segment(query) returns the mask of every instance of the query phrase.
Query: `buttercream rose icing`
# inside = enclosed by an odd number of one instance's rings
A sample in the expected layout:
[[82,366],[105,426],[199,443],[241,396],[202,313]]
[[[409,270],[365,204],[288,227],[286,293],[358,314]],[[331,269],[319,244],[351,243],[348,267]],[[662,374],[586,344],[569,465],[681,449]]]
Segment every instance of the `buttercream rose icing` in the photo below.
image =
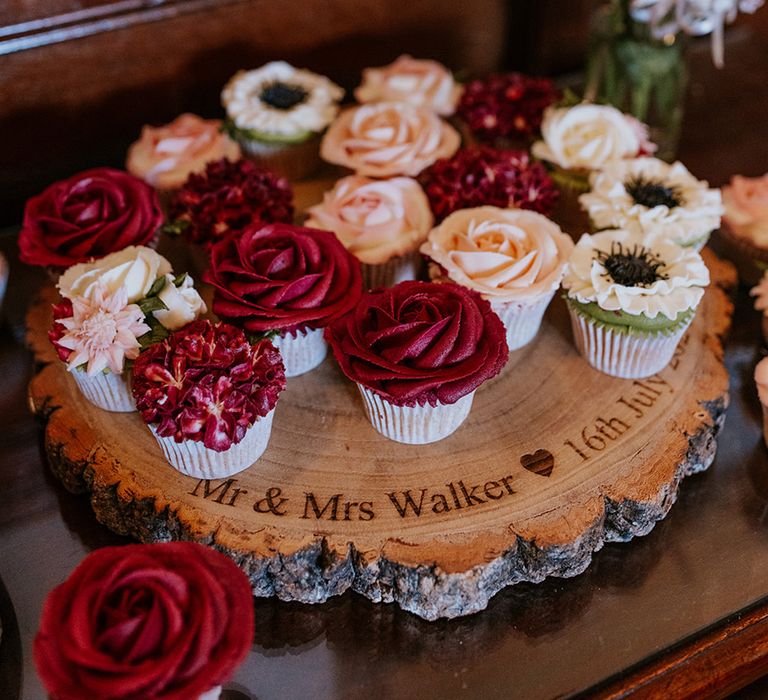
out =
[[[701,256],[694,250],[660,239],[649,242],[637,231],[609,230],[592,235],[584,234],[577,244],[566,267],[566,273],[562,283],[568,297],[584,304],[597,303],[603,310],[624,312],[637,316],[641,315],[653,319],[660,315],[674,321],[680,314],[696,307],[703,297],[704,289],[709,283],[709,272]],[[617,268],[608,261],[622,263],[618,256],[623,257],[623,264],[634,272],[639,265],[654,268],[653,280],[635,284],[623,284],[615,278]]]
[[323,138],[320,153],[322,158],[329,162],[350,168],[360,175],[383,178],[398,175],[415,176],[438,159],[453,156],[460,144],[460,137],[457,131],[428,109],[398,102],[381,102],[368,104],[345,110],[330,127]]
[[732,178],[730,184],[722,188],[722,197],[724,208],[723,220],[729,227],[734,234],[750,239],[759,246],[768,248],[768,173],[760,177],[752,178],[736,175]]
[[240,146],[221,131],[222,121],[213,119],[207,120],[186,112],[167,125],[158,127],[144,126],[140,138],[129,148],[125,169],[160,190],[171,190],[180,187],[191,173],[203,172],[207,163],[224,158],[235,160],[240,158]]
[[584,103],[570,107],[559,108],[549,107],[545,112],[541,127],[542,139],[533,144],[532,155],[566,169],[600,169],[614,161],[637,156],[641,149],[640,135],[637,130],[621,111],[611,106]]
[[362,103],[386,101],[400,101],[428,108],[442,116],[449,116],[453,114],[462,91],[461,86],[455,82],[451,73],[445,66],[433,60],[415,59],[408,55],[402,55],[391,64],[381,67],[363,69],[363,82],[355,91],[355,98]]
[[611,163],[590,175],[591,191],[580,196],[579,201],[597,228],[629,228],[637,225],[643,233],[661,235],[681,245],[689,245],[706,238],[720,223],[722,208],[720,190],[708,187],[707,181],[698,180],[679,162],[669,164],[651,156]]
[[426,236],[433,224],[433,218],[428,200],[419,183],[410,178],[397,177],[386,180],[375,180],[359,176],[349,176],[338,181],[332,190],[325,193],[322,202],[308,209],[309,217],[305,225],[315,228],[332,231],[348,250],[361,262],[376,265],[414,250]]
[[431,275],[439,278],[444,277],[476,291],[491,301],[531,301],[553,293],[559,286],[567,260],[574,247],[570,237],[563,233],[555,223],[535,212],[486,206],[456,211],[430,232],[428,239],[420,250],[440,267],[430,266]]

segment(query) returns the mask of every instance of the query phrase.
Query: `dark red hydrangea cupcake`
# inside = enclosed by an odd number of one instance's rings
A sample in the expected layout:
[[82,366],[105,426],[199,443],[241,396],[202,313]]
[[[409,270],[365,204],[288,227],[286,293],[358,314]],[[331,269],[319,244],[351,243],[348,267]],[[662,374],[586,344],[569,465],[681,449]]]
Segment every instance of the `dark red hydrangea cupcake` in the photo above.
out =
[[154,245],[163,219],[159,201],[153,188],[139,179],[125,172],[109,168],[94,168],[55,183],[26,202],[23,225],[19,237],[20,259],[27,264],[46,267],[59,272],[75,264],[102,257],[130,246]]
[[352,311],[329,326],[325,333],[343,373],[357,384],[363,398],[367,415],[378,432],[395,441],[412,444],[425,444],[447,437],[459,427],[470,411],[475,391],[482,383],[498,374],[506,363],[508,355],[504,326],[489,304],[478,293],[455,284],[406,281],[391,288],[368,291]]
[[360,298],[362,285],[359,261],[349,253],[331,232],[285,224],[274,224],[261,227],[254,226],[215,245],[211,251],[211,266],[203,279],[214,287],[213,311],[222,319],[242,327],[251,334],[279,331],[274,341],[283,356],[288,377],[297,376],[311,370],[322,362],[328,352],[322,329],[354,307]]
[[137,700],[214,700],[248,652],[253,640],[254,618],[251,589],[247,576],[229,559],[217,551],[192,542],[103,547],[89,554],[63,583],[50,592],[44,604],[40,627],[34,642],[34,658],[38,673],[52,700]]
[[292,190],[287,179],[260,167],[248,160],[231,161],[223,159],[208,164],[203,174],[192,174],[171,200],[169,214],[173,229],[183,234],[186,239],[207,249],[217,242],[252,225],[276,222],[292,222],[294,213]]
[[525,76],[517,73],[491,75],[485,78],[472,81],[466,85],[457,108],[457,115],[472,135],[481,142],[498,146],[507,146],[514,143],[527,143],[538,135],[545,109],[560,98],[560,94],[550,79]]
[[269,340],[261,340],[252,345],[241,330],[225,323],[214,324],[207,320],[198,320],[173,333],[165,340],[151,346],[136,359],[133,367],[132,390],[137,408],[157,439],[169,463],[183,473],[196,478],[217,479],[236,473],[253,464],[265,450],[270,436],[274,408],[280,393],[285,387],[285,373],[280,354]]
[[419,179],[429,199],[432,210],[438,222],[457,210],[482,206],[528,209],[547,216],[551,215],[558,198],[558,190],[543,164],[532,160],[526,151],[502,150],[484,146],[462,148],[452,158],[439,160],[422,174]]

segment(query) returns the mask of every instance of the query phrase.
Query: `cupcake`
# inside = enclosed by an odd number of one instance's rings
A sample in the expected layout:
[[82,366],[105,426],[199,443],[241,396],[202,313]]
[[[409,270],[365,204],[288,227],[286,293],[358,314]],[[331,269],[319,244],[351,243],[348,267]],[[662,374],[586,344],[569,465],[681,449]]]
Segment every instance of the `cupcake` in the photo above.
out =
[[763,414],[763,435],[764,441],[768,446],[768,358],[763,358],[756,366],[754,373],[754,377]]
[[19,235],[20,259],[27,264],[45,267],[57,274],[72,265],[115,252],[132,245],[155,246],[163,217],[159,201],[154,190],[143,181],[125,172],[108,168],[95,168],[55,183],[26,203],[22,228]]
[[221,319],[241,327],[250,334],[274,334],[273,341],[282,354],[287,377],[294,377],[311,370],[322,362],[327,352],[322,328],[357,305],[362,291],[360,265],[331,232],[284,224],[272,224],[261,227],[254,226],[215,245],[211,251],[211,265],[203,279],[214,287],[213,310]]
[[214,700],[220,696],[221,685],[229,680],[250,649],[254,632],[254,617],[250,581],[231,559],[213,549],[192,541],[104,547],[90,553],[71,574],[46,597],[33,649],[35,666],[51,700],[103,700]]
[[446,117],[453,114],[462,89],[445,66],[433,60],[415,59],[408,55],[401,55],[391,64],[381,67],[364,69],[362,83],[354,92],[355,98],[359,103],[382,102],[405,102],[418,107],[425,107],[439,115]]
[[454,211],[487,205],[503,208],[516,208],[532,210],[549,217],[558,199],[558,191],[543,165],[531,159],[527,151],[501,150],[483,146],[458,149],[454,156],[439,160],[423,172],[419,179],[427,195],[435,218],[440,222]]
[[270,436],[274,408],[280,393],[285,387],[285,373],[280,355],[269,340],[263,339],[251,345],[242,330],[227,324],[199,320],[175,332],[163,341],[152,345],[138,357],[133,366],[132,392],[138,409],[158,442],[167,461],[182,474],[199,479],[216,479],[228,477],[251,466],[265,451]]
[[417,249],[433,225],[433,219],[427,198],[418,182],[410,178],[397,177],[386,180],[375,180],[359,176],[349,176],[338,181],[332,190],[325,193],[322,202],[308,209],[307,226],[334,232],[342,243],[361,263],[365,289],[392,285],[404,280],[417,279],[422,263]]
[[157,190],[162,201],[167,201],[169,194],[183,185],[190,174],[204,172],[207,163],[225,158],[234,161],[239,160],[241,156],[238,144],[222,131],[220,120],[207,120],[186,112],[167,125],[158,127],[144,126],[139,139],[130,146],[127,156],[126,168],[130,173],[146,182]]
[[649,241],[638,231],[608,230],[592,235],[584,234],[576,246],[567,266],[563,285],[578,349],[594,368],[613,376],[628,378],[643,378],[660,371],[668,364],[680,339],[690,324],[709,280],[709,272],[698,252],[659,238]]
[[376,430],[389,439],[406,444],[424,444],[441,440],[456,431],[470,412],[475,391],[482,383],[498,374],[506,363],[508,354],[503,325],[488,303],[476,292],[451,283],[439,284],[407,280],[391,288],[374,290],[365,293],[353,310],[335,321],[327,328],[326,335],[342,372],[359,387],[367,416]]
[[754,306],[755,309],[762,312],[762,331],[765,342],[768,343],[768,271],[766,271],[757,285],[750,290],[750,295],[755,297]]
[[359,175],[380,178],[402,175],[414,177],[438,159],[453,156],[460,144],[460,138],[455,129],[441,119],[429,109],[402,102],[377,102],[346,109],[332,124],[323,138],[320,151],[321,157],[328,162],[348,168]]
[[263,166],[276,171],[292,180],[304,178],[315,172],[320,163],[317,152],[319,136],[334,119],[338,111],[338,102],[344,97],[344,90],[325,77],[306,70],[298,69],[283,61],[274,61],[254,70],[237,72],[229,81],[222,91],[222,103],[226,111],[229,130],[248,156]]
[[567,261],[573,250],[573,242],[554,222],[535,212],[485,206],[456,211],[430,232],[427,242],[420,249],[430,260],[430,277],[436,281],[451,281],[478,292],[498,315],[506,328],[506,341],[510,351],[528,344],[538,332],[544,313],[560,284]]
[[736,264],[741,280],[747,284],[755,284],[768,266],[768,173],[761,177],[751,178],[736,175],[731,180],[730,184],[722,188],[722,197],[724,208],[722,226],[719,233],[726,247],[726,251]]
[[590,177],[590,191],[578,197],[582,208],[586,210],[595,229],[620,228],[637,228],[647,235],[659,235],[679,245],[700,250],[706,243],[712,231],[718,228],[722,211],[720,190],[710,189],[705,181],[698,180],[679,162],[670,164],[655,158],[643,157],[609,164],[601,171],[592,173]]
[[130,388],[126,362],[135,359],[143,348],[166,337],[171,332],[192,321],[206,312],[205,304],[193,285],[193,279],[185,274],[174,276],[169,262],[150,248],[132,246],[90,263],[81,263],[70,268],[59,278],[57,286],[63,299],[62,303],[54,305],[54,324],[49,336],[61,360],[65,362],[81,392],[94,405],[109,411],[126,412],[135,410]]

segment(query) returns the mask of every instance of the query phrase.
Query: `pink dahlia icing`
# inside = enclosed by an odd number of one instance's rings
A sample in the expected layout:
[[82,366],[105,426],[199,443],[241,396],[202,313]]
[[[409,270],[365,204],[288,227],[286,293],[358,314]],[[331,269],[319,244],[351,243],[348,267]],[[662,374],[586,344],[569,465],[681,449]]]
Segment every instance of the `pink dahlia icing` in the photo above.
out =
[[361,175],[384,178],[399,175],[415,176],[438,159],[453,155],[460,145],[460,138],[456,130],[428,109],[401,102],[378,102],[347,109],[330,126],[323,139],[320,152],[323,159],[329,162],[347,167]]
[[348,250],[361,262],[371,264],[381,264],[392,258],[415,250],[419,243],[424,240],[433,223],[433,218],[427,198],[418,182],[410,178],[398,177],[380,181],[358,176],[352,176],[339,180],[331,191],[326,192],[322,202],[308,209],[309,216],[306,226],[332,231]]
[[768,407],[768,358],[763,358],[757,365],[755,369],[754,376],[760,401],[762,405]]
[[161,127],[144,126],[140,137],[130,148],[127,156],[126,170],[158,189],[167,190],[175,189],[183,185],[190,174],[204,171],[207,163],[224,158],[234,161],[240,159],[240,147],[221,130],[221,121],[203,119],[193,114],[186,113],[181,115],[170,123]]
[[285,387],[285,371],[279,352],[267,339],[251,345],[242,330],[227,324],[198,320],[173,333],[165,340],[151,346],[138,357],[133,368],[132,390],[137,407],[146,423],[155,425],[158,436],[174,438],[176,442],[191,440],[202,442],[209,449],[224,451],[242,440],[248,428],[274,408],[280,393]]
[[722,197],[725,210],[723,220],[736,235],[743,236],[750,239],[755,243],[761,246],[768,246],[768,173],[760,177],[752,178],[737,175],[733,176],[729,185],[722,188]]

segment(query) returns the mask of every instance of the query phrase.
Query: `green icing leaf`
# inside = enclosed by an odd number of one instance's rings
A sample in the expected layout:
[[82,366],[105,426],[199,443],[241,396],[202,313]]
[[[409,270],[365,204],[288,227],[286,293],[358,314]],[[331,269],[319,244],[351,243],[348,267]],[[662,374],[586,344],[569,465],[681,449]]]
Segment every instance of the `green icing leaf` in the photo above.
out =
[[174,237],[177,236],[182,235],[186,229],[190,226],[190,222],[185,219],[178,219],[174,221],[165,224],[160,228],[161,233]]
[[175,278],[173,282],[175,287],[181,288],[185,282],[189,274],[185,272],[179,275]]
[[164,302],[159,297],[153,296],[152,297],[148,296],[136,303],[140,308],[146,317],[149,317],[154,311],[167,310],[168,308]]

